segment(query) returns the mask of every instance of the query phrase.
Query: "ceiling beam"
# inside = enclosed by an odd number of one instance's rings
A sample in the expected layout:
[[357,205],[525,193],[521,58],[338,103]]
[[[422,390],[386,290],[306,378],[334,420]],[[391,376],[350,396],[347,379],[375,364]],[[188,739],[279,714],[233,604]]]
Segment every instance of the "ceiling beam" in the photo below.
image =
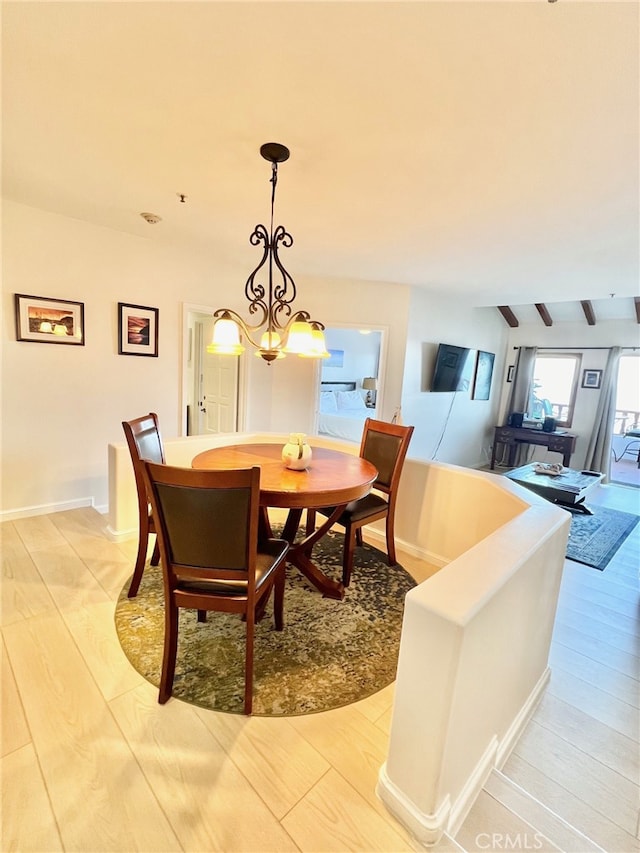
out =
[[640,325],[640,297],[634,297],[634,301],[637,321]]
[[585,300],[580,302],[588,325],[592,326],[596,326],[596,319],[592,304],[590,300]]
[[499,311],[507,323],[510,328],[516,328],[520,325],[515,315],[509,306],[498,306]]
[[535,306],[538,312],[544,323],[544,325],[549,327],[552,326],[552,319],[544,303],[535,303]]

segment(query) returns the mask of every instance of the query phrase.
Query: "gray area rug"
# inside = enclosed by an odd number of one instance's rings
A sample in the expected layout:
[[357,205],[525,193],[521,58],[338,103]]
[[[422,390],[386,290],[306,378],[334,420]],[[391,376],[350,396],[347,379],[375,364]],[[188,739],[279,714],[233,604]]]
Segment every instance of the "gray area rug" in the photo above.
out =
[[[385,554],[367,544],[357,549],[351,584],[342,602],[324,598],[295,568],[288,567],[284,609],[285,627],[281,633],[274,630],[272,600],[262,621],[256,626],[253,714],[269,716],[302,715],[348,705],[380,690],[395,680],[405,595],[416,583],[401,566],[388,567]],[[174,698],[219,711],[243,713],[245,626],[237,615],[209,612],[206,623],[197,623],[195,611],[180,609],[177,665],[173,691]],[[128,580],[116,604],[115,623],[121,646],[135,669],[155,686],[159,686],[164,629],[164,605],[161,568],[147,565],[137,598],[127,599]],[[314,559],[330,577],[341,578],[342,533],[338,531],[327,534],[314,549]]]
[[572,513],[571,526],[566,556],[569,559],[603,571],[613,556],[640,520],[639,516],[599,506],[595,506],[592,516],[576,512]]

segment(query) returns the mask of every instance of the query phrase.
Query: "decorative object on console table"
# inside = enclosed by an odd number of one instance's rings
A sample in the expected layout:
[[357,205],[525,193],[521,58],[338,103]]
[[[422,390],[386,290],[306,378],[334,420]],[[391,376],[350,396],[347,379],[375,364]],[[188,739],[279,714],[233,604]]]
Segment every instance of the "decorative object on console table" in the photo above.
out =
[[158,356],[159,309],[155,308],[118,302],[118,353],[124,355],[147,356],[154,357]]
[[84,304],[79,302],[20,294],[15,293],[15,302],[16,339],[20,341],[58,344],[85,345],[84,324]]
[[562,454],[562,463],[565,467],[569,468],[571,456],[575,448],[577,435],[560,431],[550,432],[522,427],[507,426],[495,427],[492,455],[490,469],[494,470],[498,443],[508,447],[508,458],[507,463],[509,467],[513,467],[516,448],[521,444],[545,446],[550,451]]
[[365,403],[368,408],[375,408],[375,400],[374,395],[377,390],[377,381],[375,377],[365,377],[362,381],[362,388],[367,391]]
[[600,389],[602,377],[602,370],[597,370],[585,369],[583,372],[581,388]]
[[472,393],[472,399],[477,400],[488,400],[490,396],[490,392],[495,356],[492,352],[478,351]]

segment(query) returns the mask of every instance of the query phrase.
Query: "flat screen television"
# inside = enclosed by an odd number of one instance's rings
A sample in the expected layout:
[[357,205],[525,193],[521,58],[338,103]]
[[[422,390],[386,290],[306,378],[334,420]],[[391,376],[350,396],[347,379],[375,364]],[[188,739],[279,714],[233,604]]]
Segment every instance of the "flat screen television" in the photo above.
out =
[[473,358],[474,350],[467,348],[441,343],[438,348],[431,387],[431,391],[438,392],[449,392],[469,389],[471,384],[473,372]]

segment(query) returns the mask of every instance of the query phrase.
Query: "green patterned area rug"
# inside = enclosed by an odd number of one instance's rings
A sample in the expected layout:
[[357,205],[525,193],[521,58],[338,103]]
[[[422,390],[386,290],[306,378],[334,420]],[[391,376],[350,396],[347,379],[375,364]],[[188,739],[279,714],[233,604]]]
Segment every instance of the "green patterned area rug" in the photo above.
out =
[[568,559],[584,564],[602,571],[634,528],[640,519],[638,516],[600,506],[592,506],[593,515],[576,512],[572,513],[570,533],[566,554]]
[[[352,579],[343,601],[326,599],[293,567],[288,567],[284,609],[285,627],[281,633],[274,630],[272,600],[263,619],[256,627],[253,714],[269,716],[298,715],[328,710],[358,701],[384,688],[395,679],[405,595],[416,583],[401,566],[389,567],[384,554],[367,544],[357,550]],[[195,611],[181,609],[174,697],[199,706],[225,712],[242,713],[245,626],[238,616],[210,611],[206,623],[197,623]],[[127,599],[128,580],[116,604],[115,623],[121,646],[135,669],[155,686],[159,686],[164,628],[164,610],[161,567],[146,566],[137,598]],[[342,533],[331,531],[314,549],[314,559],[328,576],[341,578]]]

